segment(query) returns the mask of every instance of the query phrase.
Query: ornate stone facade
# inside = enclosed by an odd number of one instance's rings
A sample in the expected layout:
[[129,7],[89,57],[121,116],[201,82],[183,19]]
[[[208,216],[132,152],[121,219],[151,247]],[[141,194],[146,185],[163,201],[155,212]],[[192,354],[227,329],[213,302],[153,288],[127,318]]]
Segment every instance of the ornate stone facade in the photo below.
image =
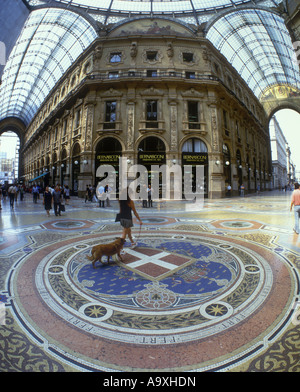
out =
[[268,120],[262,106],[234,69],[207,39],[200,36],[191,28],[166,19],[141,19],[115,26],[107,36],[99,38],[78,60],[51,93],[26,130],[23,152],[23,171],[27,182],[34,180],[68,185],[78,196],[83,196],[88,184],[97,184],[98,180],[96,176],[97,167],[104,161],[117,167],[117,156],[126,157],[131,164],[137,163],[146,164],[142,157],[159,151],[162,160],[155,163],[178,164],[188,163],[189,157],[202,156],[198,163],[205,163],[206,195],[211,198],[225,197],[227,184],[231,185],[233,194],[238,194],[239,186],[243,183],[248,192],[254,192],[259,184],[261,190],[271,189],[271,159]]

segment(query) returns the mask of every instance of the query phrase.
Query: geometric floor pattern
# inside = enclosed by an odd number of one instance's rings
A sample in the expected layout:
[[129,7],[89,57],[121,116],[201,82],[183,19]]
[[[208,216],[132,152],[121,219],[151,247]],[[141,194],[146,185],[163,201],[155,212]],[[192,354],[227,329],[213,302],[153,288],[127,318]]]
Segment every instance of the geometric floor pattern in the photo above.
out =
[[93,245],[112,241],[121,234],[120,225],[114,222],[117,205],[103,209],[74,197],[62,217],[46,216],[41,201],[35,206],[29,196],[22,202],[17,202],[14,211],[10,211],[9,202],[2,202],[0,237],[0,339],[0,372],[268,372],[300,372],[300,271],[299,236],[293,233],[293,215],[288,212],[290,193],[271,192],[259,196],[205,201],[202,211],[186,211],[180,203],[154,203],[154,209],[143,209],[136,203],[144,224],[140,233],[136,221],[133,229],[138,247],[131,249],[125,244],[125,254],[122,261],[115,256],[106,264],[96,263],[95,269],[87,258]]

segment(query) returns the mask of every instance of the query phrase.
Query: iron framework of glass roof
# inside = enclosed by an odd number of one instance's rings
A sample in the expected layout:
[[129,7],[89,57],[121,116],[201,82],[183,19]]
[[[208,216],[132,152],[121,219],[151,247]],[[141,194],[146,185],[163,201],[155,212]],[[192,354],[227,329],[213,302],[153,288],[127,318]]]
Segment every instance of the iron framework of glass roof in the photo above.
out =
[[18,117],[27,125],[56,83],[84,50],[98,37],[91,19],[109,26],[137,16],[159,16],[170,17],[189,25],[204,26],[206,36],[212,43],[228,60],[239,73],[253,91],[255,95],[259,98],[265,89],[274,85],[286,84],[300,89],[300,78],[299,69],[290,36],[282,18],[275,8],[283,1],[279,0],[157,0],[22,0],[27,4],[31,11],[17,42],[10,55],[4,70],[0,92],[0,120],[9,117]]
[[78,57],[97,37],[95,29],[82,17],[76,13],[64,9],[50,8],[43,8],[30,13],[22,32],[10,55],[4,70],[0,92],[0,119],[8,117],[18,117],[27,125],[43,102],[52,88]]

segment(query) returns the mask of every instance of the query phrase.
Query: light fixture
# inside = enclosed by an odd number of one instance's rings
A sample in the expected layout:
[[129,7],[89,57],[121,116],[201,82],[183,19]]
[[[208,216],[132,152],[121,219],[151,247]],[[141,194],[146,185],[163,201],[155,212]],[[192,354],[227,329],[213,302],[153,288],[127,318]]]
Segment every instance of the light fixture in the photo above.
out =
[[85,160],[82,162],[86,165],[88,163],[87,160]]
[[231,164],[229,163],[231,162],[227,161],[224,163],[228,166]]
[[218,160],[214,163],[217,165],[221,164],[220,163],[220,161]]
[[61,168],[64,168],[64,164],[61,164]]
[[74,162],[75,165],[78,165],[78,161],[76,159]]

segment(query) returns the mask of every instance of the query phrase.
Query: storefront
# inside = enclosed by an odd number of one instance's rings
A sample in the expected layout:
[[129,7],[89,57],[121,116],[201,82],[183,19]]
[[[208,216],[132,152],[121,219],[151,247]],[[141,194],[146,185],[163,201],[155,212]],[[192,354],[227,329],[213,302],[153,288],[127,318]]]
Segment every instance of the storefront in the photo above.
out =
[[[188,167],[192,168],[191,169],[192,181],[192,191],[195,193],[196,192],[204,193],[204,197],[208,197],[208,152],[206,144],[201,140],[197,138],[189,138],[184,144],[182,148],[182,157],[183,189],[184,191],[184,173],[189,174]],[[196,178],[197,166],[203,166],[202,176],[200,178]]]
[[109,165],[113,167],[115,171],[115,176],[116,182],[108,185],[112,186],[112,187],[116,186],[116,191],[118,194],[119,178],[119,160],[122,156],[122,147],[120,143],[117,139],[111,138],[105,138],[100,141],[97,146],[96,152],[95,163],[95,174],[96,184],[100,181],[104,180],[108,176],[101,177],[97,176],[97,170],[100,166],[105,165]]
[[160,139],[156,137],[148,137],[142,141],[139,145],[138,150],[138,164],[143,165],[147,169],[148,175],[148,184],[152,184],[151,185],[153,189],[153,180],[157,173],[159,180],[159,197],[162,197],[162,185],[163,187],[162,180],[163,182],[162,174],[160,170],[155,171],[153,166],[160,166],[166,164],[166,159],[165,146],[164,142]]

